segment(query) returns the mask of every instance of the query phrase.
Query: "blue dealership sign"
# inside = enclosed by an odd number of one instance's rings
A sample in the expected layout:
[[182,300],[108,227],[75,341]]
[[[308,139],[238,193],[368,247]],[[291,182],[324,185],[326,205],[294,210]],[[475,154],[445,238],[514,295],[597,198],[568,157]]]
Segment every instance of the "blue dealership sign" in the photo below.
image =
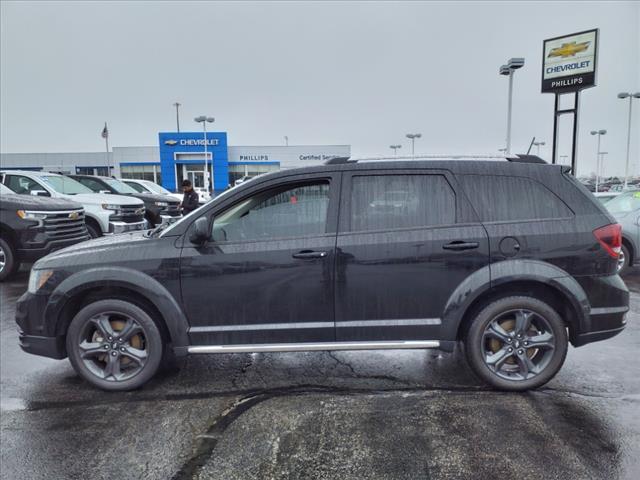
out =
[[[172,191],[179,190],[177,183],[178,170],[185,164],[201,165],[204,171],[204,160],[205,140],[203,132],[159,132],[159,143],[162,183],[164,187]],[[213,164],[213,188],[215,193],[219,193],[225,190],[229,183],[227,136],[227,132],[206,132],[206,149]]]

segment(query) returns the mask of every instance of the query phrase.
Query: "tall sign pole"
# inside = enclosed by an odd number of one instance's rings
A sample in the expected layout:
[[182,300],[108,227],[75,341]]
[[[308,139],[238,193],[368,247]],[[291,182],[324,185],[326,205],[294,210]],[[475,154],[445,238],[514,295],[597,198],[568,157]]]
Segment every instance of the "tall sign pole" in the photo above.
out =
[[[554,106],[554,116],[552,150],[552,163],[557,163],[558,153],[558,128],[559,120],[562,115],[569,114],[573,116],[573,124],[571,158],[572,173],[577,176],[578,120],[579,116],[580,90],[596,86],[596,70],[599,29],[585,31],[544,40],[543,44],[542,75],[541,93],[554,93],[555,97]],[[573,94],[573,103],[571,108],[561,108],[561,96],[565,94]]]

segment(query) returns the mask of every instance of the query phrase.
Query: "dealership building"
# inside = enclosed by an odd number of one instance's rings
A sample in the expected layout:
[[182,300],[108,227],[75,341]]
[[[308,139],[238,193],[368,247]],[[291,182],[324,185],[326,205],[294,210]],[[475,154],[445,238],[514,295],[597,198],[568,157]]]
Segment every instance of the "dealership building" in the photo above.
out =
[[333,157],[350,157],[350,145],[246,146],[228,146],[226,132],[206,132],[206,143],[202,132],[159,132],[158,137],[158,146],[128,147],[113,147],[111,152],[33,153],[0,153],[0,169],[41,170],[73,174],[110,175],[118,177],[144,179],[153,181],[174,192],[184,179],[190,179],[196,187],[204,187],[205,157],[209,172],[213,174],[213,188],[218,194],[243,176],[253,176],[277,170],[322,164]]

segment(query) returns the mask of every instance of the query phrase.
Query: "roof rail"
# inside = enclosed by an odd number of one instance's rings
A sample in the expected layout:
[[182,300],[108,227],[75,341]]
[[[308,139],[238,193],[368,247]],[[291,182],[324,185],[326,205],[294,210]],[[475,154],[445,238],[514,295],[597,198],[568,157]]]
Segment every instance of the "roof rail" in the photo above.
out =
[[476,154],[472,155],[466,154],[423,154],[412,156],[399,156],[387,157],[389,156],[355,158],[347,157],[338,157],[328,160],[324,165],[331,165],[374,161],[408,161],[441,160],[504,160],[516,163],[538,163],[543,164],[548,163],[539,157],[534,155],[516,154],[507,155],[495,154]]

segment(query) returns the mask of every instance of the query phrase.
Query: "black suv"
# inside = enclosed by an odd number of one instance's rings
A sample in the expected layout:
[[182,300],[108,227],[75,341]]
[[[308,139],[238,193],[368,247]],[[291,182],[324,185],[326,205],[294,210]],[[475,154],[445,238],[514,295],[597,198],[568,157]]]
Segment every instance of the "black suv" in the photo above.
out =
[[111,391],[138,387],[154,376],[166,352],[177,354],[327,350],[452,348],[462,340],[470,366],[485,381],[500,389],[523,390],[539,386],[551,379],[563,364],[568,348],[611,337],[624,330],[629,292],[615,270],[621,243],[621,227],[582,185],[561,166],[482,160],[416,161],[348,162],[270,173],[233,188],[169,227],[95,240],[60,251],[38,262],[32,270],[29,290],[17,303],[17,317],[23,350],[55,358],[68,356],[77,373],[90,383]]
[[143,201],[145,208],[145,217],[151,228],[164,223],[171,223],[179,219],[181,215],[179,206],[180,202],[171,197],[150,193],[143,193],[139,192],[123,182],[115,178],[86,175],[68,175],[94,192],[99,193],[108,193],[134,197]]
[[31,263],[53,251],[89,239],[84,217],[84,209],[77,203],[64,200],[17,194],[4,185],[0,183],[0,281],[4,281],[19,268],[21,263]]

